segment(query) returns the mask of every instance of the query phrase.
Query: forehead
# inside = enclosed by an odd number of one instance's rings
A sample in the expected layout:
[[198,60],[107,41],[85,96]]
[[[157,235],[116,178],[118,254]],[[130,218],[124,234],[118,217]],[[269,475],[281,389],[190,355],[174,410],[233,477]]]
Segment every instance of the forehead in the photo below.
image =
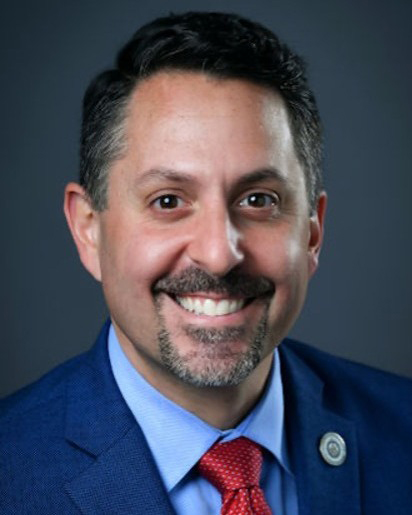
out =
[[136,173],[144,173],[151,169],[167,168],[209,177],[220,175],[227,177],[238,176],[251,171],[270,167],[279,169],[282,173],[289,174],[298,166],[286,109],[280,94],[245,80],[215,78],[199,72],[175,72],[160,72],[139,83],[130,99],[126,121],[126,161],[132,163]]
[[210,102],[216,102],[226,104],[227,109],[221,114],[233,113],[235,108],[231,103],[242,96],[243,107],[247,109],[270,98],[279,100],[279,104],[283,104],[280,95],[266,87],[264,87],[247,80],[226,78],[221,78],[201,72],[193,71],[166,70],[158,72],[139,82],[132,95],[132,103],[150,100],[150,110],[158,110],[168,112],[178,107],[182,114],[190,114],[195,109],[196,113],[206,112],[205,103],[198,103],[199,97],[207,93],[203,100]]
[[258,137],[267,136],[269,131],[271,137],[276,136],[274,129],[278,129],[282,126],[282,131],[277,130],[279,138],[281,131],[283,136],[290,137],[289,125],[286,108],[280,95],[273,91],[248,81],[236,79],[223,79],[197,72],[173,72],[160,72],[140,82],[135,89],[130,100],[128,122],[129,133],[143,123],[164,123],[165,119],[169,118],[175,122],[200,122],[204,125],[217,123],[224,126],[225,121],[241,120],[254,121],[253,128]]

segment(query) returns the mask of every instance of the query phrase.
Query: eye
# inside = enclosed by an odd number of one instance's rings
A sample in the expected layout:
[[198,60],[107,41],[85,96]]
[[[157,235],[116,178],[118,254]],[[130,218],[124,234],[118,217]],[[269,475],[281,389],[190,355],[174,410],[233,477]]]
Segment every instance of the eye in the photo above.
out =
[[263,208],[269,208],[278,206],[279,202],[279,198],[277,194],[273,193],[253,192],[248,195],[239,201],[239,206],[241,207],[262,209]]
[[176,195],[170,194],[166,194],[156,198],[153,202],[153,206],[160,210],[170,210],[178,208],[183,206],[183,201]]

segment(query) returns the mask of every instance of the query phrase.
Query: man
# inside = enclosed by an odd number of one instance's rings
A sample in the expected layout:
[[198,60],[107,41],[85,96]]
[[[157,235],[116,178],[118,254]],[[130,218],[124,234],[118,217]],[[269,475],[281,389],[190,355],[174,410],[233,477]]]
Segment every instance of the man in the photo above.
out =
[[64,210],[83,265],[102,285],[111,317],[92,350],[52,371],[38,382],[2,402],[0,513],[84,514],[181,513],[372,514],[409,513],[412,499],[411,382],[330,356],[293,341],[284,340],[301,309],[309,279],[316,270],[322,242],[326,201],[321,179],[321,128],[315,101],[306,81],[303,62],[266,28],[234,15],[210,13],[191,13],[159,19],[141,28],[121,51],[115,68],[99,75],[88,88],[84,103],[80,182],[67,185]]

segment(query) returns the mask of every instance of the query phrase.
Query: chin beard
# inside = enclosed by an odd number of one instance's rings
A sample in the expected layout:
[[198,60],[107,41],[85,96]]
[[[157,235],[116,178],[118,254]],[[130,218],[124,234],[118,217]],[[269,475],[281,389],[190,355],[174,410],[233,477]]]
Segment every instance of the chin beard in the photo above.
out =
[[[261,361],[268,334],[267,330],[269,303],[275,289],[273,282],[267,278],[250,276],[235,269],[231,271],[224,277],[215,277],[198,268],[189,267],[177,276],[168,276],[160,279],[153,285],[153,293],[159,319],[158,346],[161,360],[165,368],[182,381],[197,387],[226,386],[237,385],[246,379]],[[239,295],[246,299],[260,297],[267,302],[264,312],[254,331],[242,326],[221,328],[203,328],[192,325],[181,328],[182,337],[191,339],[194,344],[190,353],[181,354],[178,343],[179,335],[172,336],[167,329],[162,313],[161,293],[171,296],[197,292],[198,291],[225,293],[229,296]],[[247,344],[246,350],[235,352],[236,342],[243,342]]]
[[158,343],[161,360],[166,369],[182,381],[196,387],[212,387],[235,386],[245,380],[261,361],[267,335],[268,310],[266,309],[254,332],[250,337],[248,349],[241,353],[231,351],[231,343],[244,338],[246,331],[244,327],[228,327],[220,329],[214,328],[208,329],[190,326],[184,327],[185,337],[189,337],[198,344],[198,349],[192,353],[182,356],[179,352],[178,346],[174,341],[163,323],[158,335]]

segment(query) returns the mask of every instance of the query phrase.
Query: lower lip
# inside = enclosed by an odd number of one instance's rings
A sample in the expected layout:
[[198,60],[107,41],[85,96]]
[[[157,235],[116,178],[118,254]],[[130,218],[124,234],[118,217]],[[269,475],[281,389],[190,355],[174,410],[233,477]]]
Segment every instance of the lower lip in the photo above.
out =
[[167,306],[174,306],[185,323],[193,325],[206,326],[218,328],[218,327],[237,326],[245,324],[255,313],[261,313],[262,308],[266,303],[262,297],[258,297],[238,311],[224,315],[211,316],[202,314],[201,316],[185,309],[176,301],[166,294],[164,296],[168,299]]

